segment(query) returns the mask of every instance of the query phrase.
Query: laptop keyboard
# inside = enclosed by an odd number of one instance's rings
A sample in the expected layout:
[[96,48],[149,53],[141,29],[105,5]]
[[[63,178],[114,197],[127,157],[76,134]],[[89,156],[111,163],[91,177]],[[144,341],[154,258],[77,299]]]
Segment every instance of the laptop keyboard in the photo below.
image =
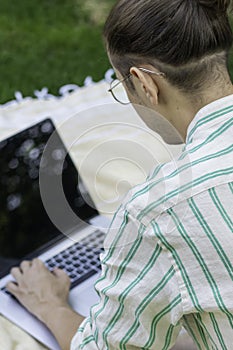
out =
[[101,268],[99,257],[100,254],[103,250],[104,233],[98,230],[95,231],[95,232],[61,252],[44,263],[52,271],[56,266],[62,269],[69,275],[71,282],[71,288],[86,280],[86,279],[99,272]]
[[[53,270],[56,266],[62,269],[69,275],[71,282],[71,288],[76,286],[90,277],[94,275],[100,271],[101,267],[99,256],[103,249],[103,243],[105,235],[102,231],[96,230],[85,238],[69,247],[50,259],[45,262],[45,264],[49,270]],[[1,290],[8,294],[9,293],[4,286]]]

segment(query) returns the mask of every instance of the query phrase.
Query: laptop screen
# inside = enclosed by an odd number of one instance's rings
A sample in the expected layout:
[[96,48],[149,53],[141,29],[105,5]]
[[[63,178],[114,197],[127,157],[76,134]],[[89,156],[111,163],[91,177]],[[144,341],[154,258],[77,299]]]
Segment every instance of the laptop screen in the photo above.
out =
[[[62,180],[63,190],[67,201],[70,207],[79,219],[87,222],[93,217],[98,214],[90,198],[86,201],[87,191],[85,191],[85,201],[79,189],[85,187],[71,159],[67,153],[64,144],[56,131],[52,122],[49,118],[7,139],[0,142],[0,277],[4,276],[9,271],[12,266],[16,265],[25,257],[33,258],[33,252],[44,249],[55,240],[64,237],[51,221],[45,209],[41,199],[39,183],[39,172],[42,154],[47,143],[51,135],[55,136],[54,150],[50,150],[54,168],[58,166],[61,160],[59,156],[62,152],[66,155],[62,162]],[[54,206],[59,206],[59,203],[54,203]]]

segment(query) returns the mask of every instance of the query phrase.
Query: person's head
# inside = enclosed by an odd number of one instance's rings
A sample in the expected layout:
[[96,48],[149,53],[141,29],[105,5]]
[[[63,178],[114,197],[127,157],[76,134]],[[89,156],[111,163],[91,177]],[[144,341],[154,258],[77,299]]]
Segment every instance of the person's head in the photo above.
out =
[[[125,77],[132,73],[131,77],[125,81],[125,85],[132,101],[147,105],[152,105],[162,106],[160,111],[166,113],[164,105],[169,104],[169,97],[164,92],[169,91],[171,97],[177,94],[183,96],[198,108],[208,102],[207,94],[212,101],[216,96],[210,96],[213,86],[218,86],[221,91],[228,89],[231,84],[227,68],[227,61],[233,38],[228,16],[228,11],[231,6],[231,0],[119,0],[112,10],[105,24],[104,33],[105,42],[110,59],[120,77]],[[139,66],[157,72],[161,72],[165,75],[155,75],[138,70]],[[140,82],[141,90],[144,90],[145,96],[138,90],[137,82]],[[151,88],[155,93],[157,90],[157,96],[151,96]],[[145,99],[148,98],[148,104]]]

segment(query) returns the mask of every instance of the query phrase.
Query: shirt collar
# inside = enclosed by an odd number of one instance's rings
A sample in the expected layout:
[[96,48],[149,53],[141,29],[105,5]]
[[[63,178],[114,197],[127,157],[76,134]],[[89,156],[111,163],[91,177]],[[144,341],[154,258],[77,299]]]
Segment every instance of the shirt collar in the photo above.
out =
[[226,114],[228,112],[226,111],[233,112],[233,94],[217,100],[207,105],[200,109],[190,124],[188,128],[186,141],[186,145],[192,142],[194,134],[197,132],[195,131],[201,128],[202,124],[207,128],[215,123],[216,123],[217,118],[221,117],[222,114]]

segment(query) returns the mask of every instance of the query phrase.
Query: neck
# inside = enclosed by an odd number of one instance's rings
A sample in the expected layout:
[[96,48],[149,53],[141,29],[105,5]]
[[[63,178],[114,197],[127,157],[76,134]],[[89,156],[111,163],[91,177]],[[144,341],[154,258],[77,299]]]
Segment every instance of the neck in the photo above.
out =
[[220,86],[211,87],[205,91],[205,94],[197,96],[188,96],[176,89],[172,88],[173,91],[166,90],[163,100],[160,105],[160,113],[174,126],[181,136],[185,142],[187,134],[188,127],[191,122],[194,118],[199,110],[205,106],[216,100],[220,99],[226,96],[233,94],[233,87],[230,79]]

